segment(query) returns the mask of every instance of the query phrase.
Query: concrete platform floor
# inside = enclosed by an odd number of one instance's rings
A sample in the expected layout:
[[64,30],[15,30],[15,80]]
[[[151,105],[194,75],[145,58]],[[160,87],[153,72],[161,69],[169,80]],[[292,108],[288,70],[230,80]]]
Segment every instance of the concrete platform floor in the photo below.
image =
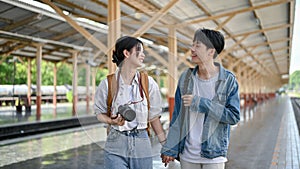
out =
[[[300,146],[299,135],[291,103],[289,97],[278,97],[252,108],[247,108],[241,112],[241,122],[237,125],[232,127],[231,140],[228,155],[229,160],[226,164],[226,169],[300,169]],[[33,169],[92,169],[99,169],[103,168],[103,148],[106,135],[105,129],[102,124],[89,126],[33,136],[3,141],[0,142],[0,169],[28,168]],[[161,162],[159,155],[160,146],[154,138],[153,143],[153,149],[154,169],[161,169],[165,168]],[[180,169],[180,164],[176,162],[169,165],[167,169]]]

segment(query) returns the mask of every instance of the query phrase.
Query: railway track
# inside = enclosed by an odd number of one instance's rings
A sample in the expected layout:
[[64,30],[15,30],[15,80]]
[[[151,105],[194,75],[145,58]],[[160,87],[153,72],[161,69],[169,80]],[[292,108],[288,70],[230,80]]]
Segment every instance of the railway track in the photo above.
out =
[[99,122],[96,117],[97,116],[91,115],[93,116],[74,117],[66,119],[54,120],[45,121],[37,122],[30,122],[5,125],[0,126],[0,141],[3,140],[21,137],[38,134],[44,133],[52,131],[62,130],[64,129],[77,127],[99,123]]
[[292,97],[291,100],[295,116],[296,119],[299,132],[299,136],[300,134],[300,98]]

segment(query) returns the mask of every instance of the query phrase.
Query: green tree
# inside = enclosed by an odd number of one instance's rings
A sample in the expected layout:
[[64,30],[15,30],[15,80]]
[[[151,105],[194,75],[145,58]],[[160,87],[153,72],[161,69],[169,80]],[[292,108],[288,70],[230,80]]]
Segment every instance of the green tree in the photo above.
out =
[[21,62],[17,62],[16,65],[15,81],[15,84],[26,84],[27,82],[27,66],[28,62],[27,61],[22,63]]
[[86,68],[84,67],[80,67],[78,71],[78,85],[81,86],[85,86],[86,84]]
[[96,76],[96,86],[98,86],[101,81],[106,78],[107,74],[108,74],[108,70],[106,69],[97,69]]
[[58,63],[57,66],[57,85],[63,85],[67,84],[71,85],[72,83],[72,76],[73,78],[72,68],[71,64],[62,63]]
[[13,82],[13,72],[14,66],[13,68],[13,63],[9,63],[8,60],[10,58],[8,58],[0,64],[0,83],[3,84],[12,84]]
[[[42,61],[41,69],[41,73],[42,79],[41,78],[42,84],[43,85],[53,85],[53,67],[54,67],[53,63],[44,61]],[[31,72],[32,70],[31,79],[32,84],[36,84],[37,76],[37,70],[36,66],[32,66]],[[32,65],[36,65],[36,60],[33,60],[32,63]]]
[[[27,62],[25,61],[15,59],[14,61],[12,56],[9,56],[1,63],[0,68],[0,84],[26,84],[27,80],[27,70],[26,68]],[[4,56],[0,57],[1,58]]]
[[[27,84],[27,76],[28,62],[26,59],[20,60],[15,60],[15,64],[13,61],[13,57],[9,55],[0,65],[0,84]],[[73,75],[72,65],[64,62],[57,62],[57,85],[72,85]],[[42,81],[42,85],[53,85],[53,75],[54,63],[43,60],[41,65]],[[100,84],[100,81],[104,79],[108,73],[108,69],[91,68],[93,69],[97,69],[96,76],[96,85]],[[85,86],[86,84],[86,70],[84,66],[83,68],[79,68],[78,75],[78,85]],[[36,60],[32,58],[31,63],[31,83],[36,85],[37,75],[36,64]],[[14,71],[14,63],[15,65],[15,74]],[[0,59],[3,57],[1,55]]]
[[289,83],[290,87],[295,90],[300,90],[300,70],[296,70],[298,71],[293,72],[291,76],[290,75]]

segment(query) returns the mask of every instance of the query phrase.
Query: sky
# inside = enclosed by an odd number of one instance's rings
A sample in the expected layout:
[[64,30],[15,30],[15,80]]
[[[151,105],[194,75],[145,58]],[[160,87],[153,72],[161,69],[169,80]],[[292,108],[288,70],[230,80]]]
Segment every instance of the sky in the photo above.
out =
[[300,0],[296,0],[296,4],[295,15],[294,22],[293,37],[291,58],[290,67],[290,76],[294,71],[299,70],[300,70],[300,47],[299,49],[300,41],[300,24],[299,20],[300,16]]

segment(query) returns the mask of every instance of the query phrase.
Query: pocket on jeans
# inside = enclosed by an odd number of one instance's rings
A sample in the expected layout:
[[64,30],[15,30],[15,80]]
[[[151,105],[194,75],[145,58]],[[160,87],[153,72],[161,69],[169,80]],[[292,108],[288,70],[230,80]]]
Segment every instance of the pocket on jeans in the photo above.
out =
[[139,134],[136,138],[135,146],[136,150],[136,156],[139,158],[147,158],[152,157],[152,151],[151,144],[150,140],[146,131],[145,132],[139,133]]

